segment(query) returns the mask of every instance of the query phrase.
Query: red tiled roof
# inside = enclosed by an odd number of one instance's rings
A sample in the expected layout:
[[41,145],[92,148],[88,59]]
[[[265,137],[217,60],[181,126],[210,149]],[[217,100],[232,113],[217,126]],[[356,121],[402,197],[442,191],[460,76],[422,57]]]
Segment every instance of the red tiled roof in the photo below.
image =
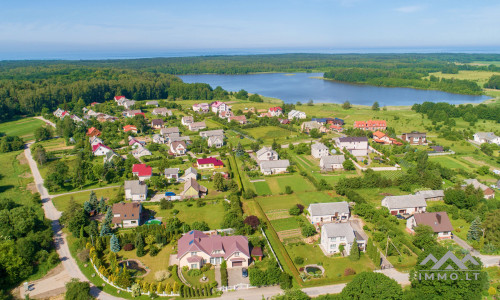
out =
[[213,157],[208,157],[210,158],[199,159],[198,158],[197,163],[198,165],[213,164],[215,166],[222,166],[224,165],[222,161],[217,159]]
[[[224,252],[224,258],[226,259],[235,252],[240,252],[250,258],[250,254],[247,237],[243,236],[227,236],[213,235],[209,236],[200,231],[193,230],[181,237],[178,241],[178,253],[177,258],[180,258],[187,253],[201,251],[211,256],[219,256],[219,254],[212,254],[214,250],[219,250]],[[193,256],[195,260],[197,256]]]
[[369,120],[367,121],[355,121],[354,123],[354,127],[357,128],[376,127],[386,127],[386,121],[384,120]]
[[97,129],[98,128],[93,127],[89,128],[87,132],[87,136],[98,136],[102,133]]
[[386,136],[386,134],[379,131],[375,131],[373,134],[373,136],[378,138],[379,139],[380,139]]
[[93,145],[92,150],[94,153],[99,147],[103,147],[109,150],[110,150],[112,149],[108,147],[102,144],[103,143],[99,143],[95,145]]
[[148,166],[145,164],[134,164],[132,169],[132,173],[138,175],[139,177],[146,176],[151,176],[152,174],[152,167]]
[[282,111],[282,108],[280,107],[273,107],[269,108],[269,111]]
[[124,96],[115,96],[114,99],[116,101],[126,99],[126,97]]
[[137,127],[133,125],[127,125],[123,127],[123,130],[126,132],[134,130],[137,131]]

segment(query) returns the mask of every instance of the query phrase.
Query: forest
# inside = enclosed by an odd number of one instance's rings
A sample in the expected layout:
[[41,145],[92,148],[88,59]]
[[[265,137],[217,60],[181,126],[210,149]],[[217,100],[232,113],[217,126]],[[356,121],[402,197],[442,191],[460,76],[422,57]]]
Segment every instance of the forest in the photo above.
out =
[[[0,122],[22,115],[31,115],[38,114],[44,109],[51,111],[57,107],[81,99],[87,104],[111,99],[116,95],[124,95],[128,98],[136,100],[153,99],[189,99],[198,100],[225,99],[226,93],[221,89],[212,89],[209,85],[200,83],[187,84],[175,75],[208,73],[223,74],[244,74],[256,72],[325,72],[325,78],[349,82],[364,83],[381,86],[421,88],[468,94],[482,94],[481,88],[474,82],[466,80],[442,79],[430,76],[429,80],[421,79],[432,72],[455,73],[461,70],[477,70],[500,71],[500,67],[493,64],[480,66],[466,64],[473,61],[500,61],[500,55],[490,54],[290,54],[270,55],[214,56],[115,60],[59,61],[0,61]],[[486,87],[494,87],[498,85],[497,79],[492,78]]]

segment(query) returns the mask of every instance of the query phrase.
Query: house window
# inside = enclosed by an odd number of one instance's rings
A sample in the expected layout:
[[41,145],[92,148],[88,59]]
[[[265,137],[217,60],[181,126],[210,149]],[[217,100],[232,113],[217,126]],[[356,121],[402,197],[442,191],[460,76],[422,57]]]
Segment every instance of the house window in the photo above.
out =
[[238,257],[240,253],[239,252],[235,252],[234,254],[237,258]]
[[334,250],[335,249],[337,248],[337,244],[330,244],[330,249]]
[[197,269],[198,268],[198,264],[191,264],[191,269]]
[[340,241],[345,241],[346,239],[345,235],[344,237],[343,235],[341,238],[340,236]]
[[138,222],[134,220],[133,221],[132,219],[131,224],[136,224]]
[[332,242],[336,242],[336,239],[338,238],[334,237],[330,237],[330,241]]
[[197,254],[197,252],[191,252],[191,256],[196,256]]

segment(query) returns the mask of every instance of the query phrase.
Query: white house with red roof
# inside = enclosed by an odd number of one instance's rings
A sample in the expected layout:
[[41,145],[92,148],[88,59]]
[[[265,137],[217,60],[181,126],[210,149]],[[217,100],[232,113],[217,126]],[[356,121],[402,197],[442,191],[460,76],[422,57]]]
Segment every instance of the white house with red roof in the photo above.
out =
[[209,263],[216,266],[221,264],[223,261],[227,261],[227,268],[240,267],[248,267],[250,259],[250,252],[247,237],[239,235],[233,236],[207,235],[200,231],[192,230],[181,237],[178,241],[178,248],[177,259],[181,268],[186,266],[190,269],[200,269],[204,264]]
[[115,96],[114,99],[114,101],[121,101],[126,100],[128,99],[124,96]]
[[108,152],[112,152],[114,151],[110,148],[106,146],[101,143],[99,143],[92,146],[92,151],[94,156],[103,156],[107,154]]
[[61,109],[59,107],[57,110],[53,112],[54,116],[55,116],[61,119],[64,119],[65,116],[69,115],[69,112]]
[[216,102],[212,102],[210,106],[211,106],[212,112],[216,113],[217,114],[222,111],[229,111],[230,109],[230,107],[225,103],[221,101],[214,101]]
[[223,162],[220,160],[213,157],[208,157],[210,158],[206,158],[198,159],[197,162],[198,168],[203,169],[219,168],[223,168],[224,166]]
[[280,116],[283,114],[283,109],[281,107],[277,106],[278,107],[273,107],[269,108],[268,112],[271,116],[275,117]]
[[138,177],[140,181],[142,181],[150,179],[152,176],[152,167],[148,166],[145,164],[134,164],[132,170],[132,174]]

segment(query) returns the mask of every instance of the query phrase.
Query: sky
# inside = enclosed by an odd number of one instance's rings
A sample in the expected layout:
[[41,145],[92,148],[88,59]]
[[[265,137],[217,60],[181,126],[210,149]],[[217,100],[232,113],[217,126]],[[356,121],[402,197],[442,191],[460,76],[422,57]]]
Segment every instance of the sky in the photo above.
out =
[[457,48],[472,49],[492,49],[500,51],[500,2],[485,0],[478,1],[446,0],[433,1],[333,0],[310,0],[306,1],[290,0],[230,0],[129,1],[125,0],[44,1],[2,0],[0,12],[0,59],[8,53],[28,58],[36,53],[132,52],[136,51],[213,51],[219,49],[287,49],[291,50],[324,49],[358,49],[423,48],[446,49]]

